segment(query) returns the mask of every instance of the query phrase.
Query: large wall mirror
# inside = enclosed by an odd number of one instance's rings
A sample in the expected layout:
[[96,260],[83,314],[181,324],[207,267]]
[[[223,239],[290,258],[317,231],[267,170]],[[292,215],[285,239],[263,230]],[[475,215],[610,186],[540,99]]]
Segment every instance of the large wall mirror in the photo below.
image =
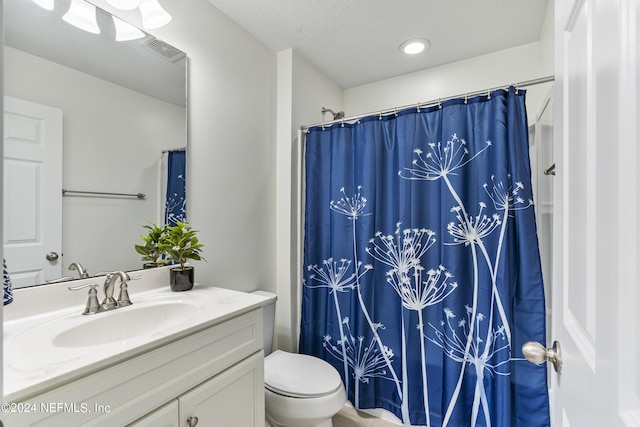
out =
[[116,20],[104,10],[95,9],[100,34],[89,33],[71,25],[62,19],[69,9],[72,0],[56,0],[54,10],[46,10],[31,0],[4,0],[5,55],[4,60],[5,119],[4,198],[4,254],[14,287],[31,286],[62,278],[78,278],[78,272],[68,270],[71,263],[80,263],[90,275],[117,270],[129,271],[142,268],[142,261],[134,249],[148,222],[161,223],[165,196],[162,184],[167,152],[186,149],[186,93],[187,57],[184,53],[146,33],[139,39],[116,42]]

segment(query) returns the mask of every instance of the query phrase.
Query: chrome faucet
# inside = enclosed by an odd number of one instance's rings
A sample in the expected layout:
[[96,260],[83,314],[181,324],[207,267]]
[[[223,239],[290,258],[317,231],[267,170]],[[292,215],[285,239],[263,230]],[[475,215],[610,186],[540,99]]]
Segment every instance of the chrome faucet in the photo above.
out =
[[[78,271],[79,279],[85,279],[90,277],[86,269],[78,262],[73,262],[68,268],[69,270]],[[69,276],[65,276],[57,279],[47,280],[46,279],[46,283],[54,284],[67,281],[74,280],[74,278]]]
[[131,279],[128,274],[124,272],[120,271],[115,271],[106,275],[106,277],[103,288],[105,297],[102,303],[102,307],[105,311],[112,310],[118,307],[118,302],[113,298],[114,288],[116,283],[119,279],[121,283],[121,292],[120,299],[123,299],[122,290],[124,288],[126,295],[126,306],[131,304],[128,297],[128,293],[126,291],[127,287],[126,282]]
[[[98,292],[96,288],[98,285],[94,283],[88,283],[76,286],[71,286],[67,288],[73,291],[89,287],[88,298],[85,309],[82,314],[87,315],[113,310],[117,308],[132,305],[129,296],[127,282],[131,280],[139,279],[143,276],[130,277],[127,273],[120,271],[115,271],[110,273],[106,273],[105,281],[103,286],[104,296],[102,303],[99,303],[97,296]],[[113,297],[115,285],[119,281],[120,283],[120,291],[117,302]]]
[[73,262],[69,265],[68,269],[70,270],[77,271],[81,279],[89,278],[89,275],[86,269],[78,262]]

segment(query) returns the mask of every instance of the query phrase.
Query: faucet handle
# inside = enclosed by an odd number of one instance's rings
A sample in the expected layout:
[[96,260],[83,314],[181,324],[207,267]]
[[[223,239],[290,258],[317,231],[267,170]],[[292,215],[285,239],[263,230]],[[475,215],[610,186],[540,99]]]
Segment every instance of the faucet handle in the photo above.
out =
[[120,285],[120,291],[119,296],[117,302],[118,306],[121,307],[128,306],[133,304],[129,298],[127,281],[123,281]]
[[98,284],[90,283],[86,283],[86,284],[74,286],[69,286],[68,289],[72,291],[83,289],[89,286],[88,299],[85,308],[82,314],[85,315],[95,314],[103,311],[97,297],[97,289]]
[[99,284],[91,283],[87,283],[83,284],[74,286],[68,286],[68,288],[70,291],[74,291],[82,289],[89,287],[94,287],[94,290],[98,285]]
[[119,307],[128,306],[133,304],[129,298],[127,282],[131,280],[138,280],[142,278],[142,275],[131,276],[127,273],[125,273],[127,280],[121,282],[120,287],[120,291],[117,303]]
[[72,280],[74,280],[74,278],[69,276],[65,276],[57,279],[46,280],[45,282],[49,284],[52,284],[64,282]]

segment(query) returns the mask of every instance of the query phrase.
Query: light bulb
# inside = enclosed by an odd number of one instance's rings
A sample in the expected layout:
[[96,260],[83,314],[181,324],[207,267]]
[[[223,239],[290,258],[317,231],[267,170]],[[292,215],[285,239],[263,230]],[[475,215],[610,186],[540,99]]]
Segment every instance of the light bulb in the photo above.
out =
[[430,47],[430,42],[425,39],[412,39],[404,42],[400,45],[401,51],[405,53],[410,55],[414,55],[420,53],[424,51]]
[[82,0],[72,0],[68,12],[63,16],[63,20],[72,25],[85,31],[96,34],[100,34],[100,29],[97,24],[96,17],[96,8],[94,5]]
[[120,19],[115,16],[112,16],[116,32],[116,41],[127,41],[142,38],[146,36],[144,32],[138,28]]
[[54,9],[54,0],[33,0],[34,3],[46,10],[48,10],[50,11]]
[[155,29],[167,24],[173,17],[161,7],[157,0],[140,0],[139,9],[141,13],[143,26],[146,29]]
[[119,9],[124,10],[132,10],[138,7],[140,2],[140,0],[105,0],[111,5]]

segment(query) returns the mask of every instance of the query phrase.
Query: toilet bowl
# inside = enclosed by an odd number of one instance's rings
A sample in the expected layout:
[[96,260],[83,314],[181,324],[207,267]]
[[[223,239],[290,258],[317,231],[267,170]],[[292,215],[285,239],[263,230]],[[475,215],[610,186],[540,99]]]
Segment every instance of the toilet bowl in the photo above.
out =
[[346,394],[340,375],[336,369],[326,361],[312,356],[287,352],[278,350],[272,352],[276,294],[257,291],[253,293],[270,298],[263,307],[264,327],[264,346],[265,362],[264,366],[265,386],[265,405],[266,421],[273,427],[332,427],[332,417],[346,404]]
[[316,357],[277,350],[265,358],[265,405],[267,420],[272,426],[319,427],[332,427],[331,419],[344,405],[346,401],[346,395],[340,376],[335,368],[328,363]]

